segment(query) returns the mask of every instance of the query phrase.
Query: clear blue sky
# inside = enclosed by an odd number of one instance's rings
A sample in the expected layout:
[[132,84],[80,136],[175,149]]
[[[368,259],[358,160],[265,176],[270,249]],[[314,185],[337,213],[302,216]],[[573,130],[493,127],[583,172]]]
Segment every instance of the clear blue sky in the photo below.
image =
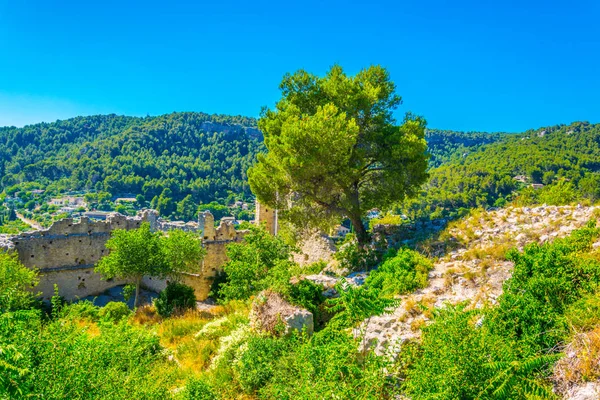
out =
[[176,111],[197,111],[258,116],[262,105],[272,106],[279,96],[278,85],[284,73],[302,68],[321,75],[334,63],[339,63],[351,74],[372,63],[387,66],[404,102],[397,116],[408,110],[426,117],[430,127],[460,130],[515,131],[578,120],[600,122],[600,2],[596,0],[554,1],[485,1],[326,1],[109,1],[31,1],[0,0],[0,125],[20,125],[90,114],[113,113],[132,115],[155,115]]

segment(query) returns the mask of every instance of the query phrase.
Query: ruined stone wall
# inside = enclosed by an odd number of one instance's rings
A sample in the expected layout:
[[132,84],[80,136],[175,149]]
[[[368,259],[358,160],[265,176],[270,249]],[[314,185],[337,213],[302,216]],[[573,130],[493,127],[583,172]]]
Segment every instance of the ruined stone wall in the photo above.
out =
[[40,275],[40,282],[37,288],[46,300],[53,295],[53,285],[57,284],[59,288],[59,294],[70,300],[100,293],[107,289],[125,283],[121,281],[101,280],[101,276],[93,272],[94,265],[108,252],[105,246],[111,232],[116,229],[137,229],[144,221],[155,225],[157,214],[148,210],[133,218],[129,218],[120,214],[112,214],[104,221],[93,221],[83,216],[79,222],[75,222],[71,219],[65,219],[55,222],[49,229],[24,233],[9,238],[13,250],[16,250],[20,260],[26,267],[39,269]]
[[[59,294],[69,300],[97,295],[115,286],[128,283],[120,280],[103,280],[100,275],[94,272],[94,266],[107,252],[106,243],[114,229],[136,229],[144,222],[149,222],[152,230],[161,230],[182,229],[190,231],[198,231],[198,223],[184,224],[160,221],[155,210],[145,210],[136,217],[127,217],[120,214],[112,214],[104,221],[93,221],[83,216],[79,222],[68,219],[57,221],[48,229],[11,236],[3,236],[0,241],[0,247],[10,251],[17,251],[20,260],[26,267],[39,269],[40,282],[36,290],[40,292],[43,298],[48,299],[53,295],[53,285],[58,284]],[[202,214],[203,246],[207,250],[198,274],[184,274],[182,281],[194,288],[198,299],[203,301],[208,295],[214,278],[227,260],[226,247],[229,243],[240,242],[247,231],[236,231],[234,225],[229,221],[221,221],[219,228],[214,228],[214,217],[208,212]],[[166,287],[167,281],[152,277],[144,277],[143,284],[149,289],[159,291]]]
[[[206,252],[201,265],[200,271],[195,274],[189,273],[183,274],[181,278],[182,282],[194,288],[197,300],[203,300],[207,298],[216,275],[222,270],[222,266],[228,261],[226,254],[226,247],[231,243],[236,243],[241,242],[248,231],[236,231],[232,223],[221,221],[220,226],[214,229],[214,217],[208,212],[200,214],[204,222],[202,235],[203,237],[203,246]],[[143,284],[148,288],[158,292],[164,290],[169,280],[162,280],[152,277],[144,277]]]

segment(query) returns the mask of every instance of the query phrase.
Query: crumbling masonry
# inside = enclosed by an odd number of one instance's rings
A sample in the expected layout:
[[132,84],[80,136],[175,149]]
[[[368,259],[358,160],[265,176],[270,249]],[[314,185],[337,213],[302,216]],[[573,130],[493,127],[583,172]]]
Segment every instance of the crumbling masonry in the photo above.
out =
[[[24,233],[17,235],[0,237],[0,249],[16,251],[20,260],[26,267],[39,269],[40,282],[36,289],[46,300],[52,296],[54,284],[58,285],[60,295],[69,300],[100,294],[110,288],[127,282],[116,280],[105,280],[98,274],[94,272],[94,266],[108,251],[105,245],[112,231],[118,229],[136,229],[144,222],[148,222],[153,230],[183,229],[202,232],[202,245],[207,251],[198,274],[184,274],[183,282],[193,287],[199,300],[205,299],[208,295],[214,278],[226,261],[226,247],[229,243],[240,242],[247,231],[236,231],[231,220],[226,218],[222,220],[217,228],[214,227],[214,218],[210,212],[200,213],[198,224],[186,224],[182,226],[160,220],[155,210],[144,210],[135,217],[127,217],[117,213],[112,214],[104,221],[93,221],[83,216],[78,223],[69,218],[57,221],[48,229]],[[143,284],[151,290],[160,291],[166,286],[167,281],[151,277],[144,277]],[[257,211],[257,223],[264,223],[273,234],[275,230],[274,213],[261,214],[269,220],[262,219]]]

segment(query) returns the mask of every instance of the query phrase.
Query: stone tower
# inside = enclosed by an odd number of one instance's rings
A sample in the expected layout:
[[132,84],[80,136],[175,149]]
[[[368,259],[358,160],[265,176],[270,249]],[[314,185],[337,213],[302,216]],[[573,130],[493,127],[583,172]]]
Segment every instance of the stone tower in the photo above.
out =
[[255,214],[255,218],[256,224],[260,226],[264,225],[266,229],[269,233],[273,235],[277,235],[278,228],[277,215],[277,210],[271,208],[267,206],[260,204],[257,200],[256,205]]
[[202,236],[204,241],[211,241],[215,240],[215,236],[216,234],[214,224],[214,217],[209,211],[199,212],[198,221],[198,229],[202,232]]

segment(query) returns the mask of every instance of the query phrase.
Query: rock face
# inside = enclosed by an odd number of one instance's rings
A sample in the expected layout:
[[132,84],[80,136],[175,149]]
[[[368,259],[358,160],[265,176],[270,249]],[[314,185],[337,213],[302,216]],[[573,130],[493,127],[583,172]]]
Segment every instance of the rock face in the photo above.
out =
[[252,309],[250,315],[250,324],[252,328],[258,331],[266,332],[277,335],[289,335],[294,331],[301,332],[305,330],[309,335],[313,333],[314,329],[314,325],[313,314],[305,309],[292,305],[282,298],[281,294],[266,290],[257,295],[252,305]]
[[326,235],[317,233],[313,233],[304,239],[300,245],[300,252],[294,254],[294,261],[302,266],[308,265],[319,261],[323,261],[329,264],[333,259],[333,254],[337,251],[333,240]]

